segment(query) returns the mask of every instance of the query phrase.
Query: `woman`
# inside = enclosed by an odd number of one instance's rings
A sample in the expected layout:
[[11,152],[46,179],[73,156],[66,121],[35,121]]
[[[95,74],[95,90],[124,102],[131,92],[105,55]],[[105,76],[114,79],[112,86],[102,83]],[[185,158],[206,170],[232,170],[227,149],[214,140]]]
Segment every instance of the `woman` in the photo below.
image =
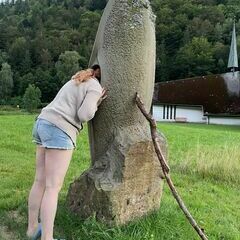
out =
[[[37,143],[36,154],[36,173],[34,182],[29,195],[28,204],[28,225],[27,236],[31,239],[38,239],[41,235],[41,240],[53,240],[53,235],[54,221],[57,209],[58,195],[63,183],[72,155],[73,150],[76,146],[76,139],[79,132],[82,128],[82,123],[88,121],[93,118],[98,106],[106,97],[106,92],[101,86],[97,79],[100,78],[100,67],[96,64],[93,68],[78,72],[62,87],[52,102],[44,108],[42,110],[35,123],[33,130],[33,142]],[[38,223],[39,211],[40,215],[41,223]]]

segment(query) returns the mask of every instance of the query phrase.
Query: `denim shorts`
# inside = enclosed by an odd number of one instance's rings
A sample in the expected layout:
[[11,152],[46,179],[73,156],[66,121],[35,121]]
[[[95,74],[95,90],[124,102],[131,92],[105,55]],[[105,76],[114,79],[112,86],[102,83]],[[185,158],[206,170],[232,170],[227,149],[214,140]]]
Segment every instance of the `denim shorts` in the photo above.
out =
[[73,142],[69,136],[62,130],[52,123],[46,120],[42,119],[37,119],[33,127],[32,135],[33,141],[32,139],[33,142],[46,148],[53,149],[63,149],[67,150],[74,149],[75,147]]

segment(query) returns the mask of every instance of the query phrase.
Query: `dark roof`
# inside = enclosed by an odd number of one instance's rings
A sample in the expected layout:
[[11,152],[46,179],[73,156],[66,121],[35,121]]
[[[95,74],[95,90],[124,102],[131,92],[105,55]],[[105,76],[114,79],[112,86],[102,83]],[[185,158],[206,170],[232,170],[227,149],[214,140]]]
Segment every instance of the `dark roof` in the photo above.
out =
[[156,83],[154,92],[153,103],[183,104],[186,105],[202,105],[204,109],[204,112],[215,114],[223,113],[234,114],[240,114],[240,75],[239,71],[234,73],[227,73],[219,75],[212,75],[197,77],[166,82]]

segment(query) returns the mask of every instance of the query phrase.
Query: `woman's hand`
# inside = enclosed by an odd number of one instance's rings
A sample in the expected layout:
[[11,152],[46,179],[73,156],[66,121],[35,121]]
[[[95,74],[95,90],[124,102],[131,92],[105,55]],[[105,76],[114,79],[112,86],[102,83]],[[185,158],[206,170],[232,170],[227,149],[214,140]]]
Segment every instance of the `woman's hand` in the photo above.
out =
[[103,100],[107,98],[107,90],[104,88],[103,87],[102,95],[99,100],[98,99],[97,106],[99,106],[102,102]]

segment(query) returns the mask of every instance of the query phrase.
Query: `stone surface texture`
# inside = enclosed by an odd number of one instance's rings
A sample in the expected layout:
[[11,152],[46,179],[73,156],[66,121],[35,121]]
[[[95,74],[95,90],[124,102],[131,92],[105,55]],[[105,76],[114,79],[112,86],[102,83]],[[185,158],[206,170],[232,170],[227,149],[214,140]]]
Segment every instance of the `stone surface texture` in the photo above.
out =
[[[160,205],[163,183],[160,165],[154,150],[151,137],[149,124],[135,104],[135,95],[137,91],[145,103],[146,109],[150,111],[154,86],[156,44],[154,23],[155,19],[148,0],[109,0],[102,17],[99,27],[89,65],[96,63],[100,64],[102,71],[102,77],[101,84],[109,90],[108,97],[100,106],[94,118],[88,125],[92,161],[90,168],[70,185],[67,200],[70,209],[82,218],[86,218],[94,215],[100,220],[108,224],[123,224],[158,209]],[[164,136],[160,134],[159,140],[166,156],[166,144]]]

